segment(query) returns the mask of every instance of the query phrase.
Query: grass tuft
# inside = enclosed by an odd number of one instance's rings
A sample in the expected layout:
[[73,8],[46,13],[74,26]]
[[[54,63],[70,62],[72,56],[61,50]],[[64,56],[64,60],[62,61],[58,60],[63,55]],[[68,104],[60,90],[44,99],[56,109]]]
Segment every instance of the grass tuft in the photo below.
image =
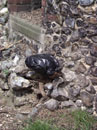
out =
[[52,126],[45,122],[40,121],[36,121],[33,123],[29,123],[29,125],[25,128],[22,130],[59,130],[57,128]]
[[94,124],[96,121],[94,117],[87,112],[85,111],[79,110],[75,110],[77,111],[72,112],[72,115],[74,119],[75,129],[80,130],[91,130],[92,129]]

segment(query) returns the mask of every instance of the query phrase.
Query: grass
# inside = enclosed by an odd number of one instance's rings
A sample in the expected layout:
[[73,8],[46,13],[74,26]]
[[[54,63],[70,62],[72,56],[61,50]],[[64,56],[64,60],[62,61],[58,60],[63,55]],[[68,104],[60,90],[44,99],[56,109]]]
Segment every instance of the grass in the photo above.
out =
[[6,76],[9,74],[9,70],[8,69],[4,69],[3,72]]
[[[65,119],[63,116],[59,118],[59,121],[57,116],[61,116],[57,114],[55,119],[55,117],[53,117],[45,121],[36,121],[33,123],[30,122],[23,130],[92,130],[97,122],[97,120],[91,115],[87,112],[85,111],[79,110],[75,110],[77,111],[71,112],[65,115],[65,113],[63,113],[65,117]],[[64,125],[63,126],[62,126],[57,123],[63,121]],[[71,124],[70,126],[70,122],[72,122]],[[64,126],[65,126],[65,128],[63,127]]]
[[53,126],[52,126],[49,124],[45,122],[41,121],[36,121],[33,123],[29,123],[29,125],[25,128],[22,130],[59,130],[59,129]]
[[95,118],[87,112],[85,111],[79,110],[75,110],[77,111],[72,112],[72,115],[74,119],[75,130],[91,130],[92,129],[94,124],[96,123],[94,122],[97,122]]

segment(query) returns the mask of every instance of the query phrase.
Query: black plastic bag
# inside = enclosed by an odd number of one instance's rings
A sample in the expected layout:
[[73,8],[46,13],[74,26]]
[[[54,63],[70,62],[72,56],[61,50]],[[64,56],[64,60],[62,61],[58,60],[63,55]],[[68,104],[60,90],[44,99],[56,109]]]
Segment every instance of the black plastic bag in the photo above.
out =
[[60,72],[61,70],[61,68],[58,61],[55,57],[50,54],[36,54],[38,55],[33,55],[26,58],[25,62],[28,68],[29,68],[37,72],[38,73],[39,73],[44,76],[51,76],[56,72]]

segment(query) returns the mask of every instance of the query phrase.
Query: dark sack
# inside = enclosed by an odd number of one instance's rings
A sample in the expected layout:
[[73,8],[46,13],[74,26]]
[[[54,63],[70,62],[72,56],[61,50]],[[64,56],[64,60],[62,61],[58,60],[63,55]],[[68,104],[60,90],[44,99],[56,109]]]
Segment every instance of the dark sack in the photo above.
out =
[[54,74],[55,72],[59,72],[61,69],[58,61],[55,57],[50,54],[36,54],[38,55],[33,55],[26,58],[25,62],[28,68],[29,68],[36,71],[37,72],[45,76],[50,76]]

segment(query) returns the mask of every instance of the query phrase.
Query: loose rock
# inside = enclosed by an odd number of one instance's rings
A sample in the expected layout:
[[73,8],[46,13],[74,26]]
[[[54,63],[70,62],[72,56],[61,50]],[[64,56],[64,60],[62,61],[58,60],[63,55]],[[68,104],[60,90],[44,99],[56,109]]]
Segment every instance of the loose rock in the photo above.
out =
[[83,91],[80,93],[81,99],[82,101],[85,106],[90,107],[94,104],[93,103],[94,97],[92,95],[85,91]]
[[25,79],[22,77],[16,75],[16,73],[11,73],[10,77],[9,78],[9,82],[10,88],[12,88],[14,90],[18,90],[22,89],[27,88],[31,85],[29,80]]
[[58,109],[59,105],[59,102],[58,101],[54,99],[51,99],[46,102],[44,104],[45,107],[50,110],[53,111],[57,109]]

